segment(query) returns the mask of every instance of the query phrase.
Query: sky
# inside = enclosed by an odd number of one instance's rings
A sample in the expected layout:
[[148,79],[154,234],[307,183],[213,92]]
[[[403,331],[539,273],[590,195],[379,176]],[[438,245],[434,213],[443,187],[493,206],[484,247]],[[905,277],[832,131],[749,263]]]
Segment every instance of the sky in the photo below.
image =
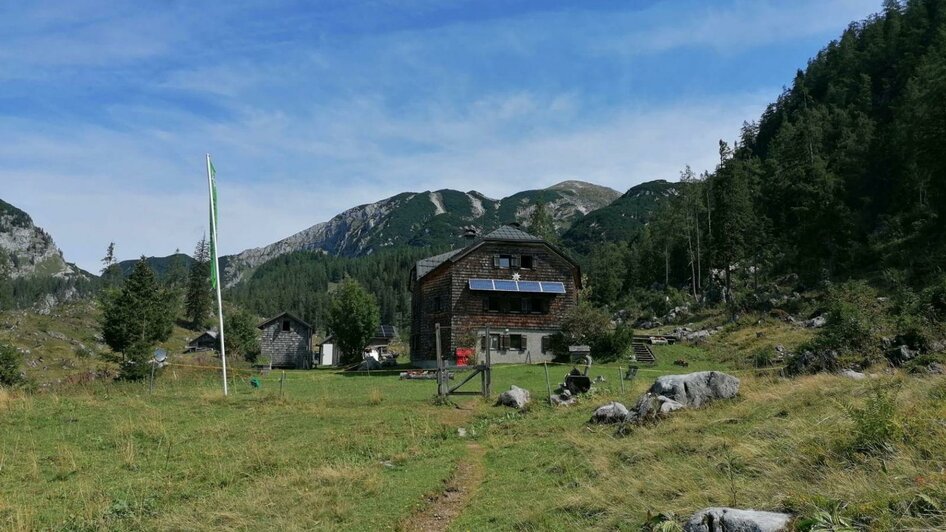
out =
[[95,273],[110,241],[122,259],[189,251],[207,230],[207,188],[204,154],[212,153],[220,196],[220,250],[226,254],[274,242],[353,207],[402,192],[444,189],[476,190],[495,198],[575,178],[622,190],[651,179],[676,180],[686,164],[698,172],[714,169],[720,139],[735,140],[742,122],[756,120],[810,58],[850,24],[880,10],[880,0],[581,0],[442,0],[198,1],[37,0],[0,3],[0,199],[20,207],[53,236],[67,259]]

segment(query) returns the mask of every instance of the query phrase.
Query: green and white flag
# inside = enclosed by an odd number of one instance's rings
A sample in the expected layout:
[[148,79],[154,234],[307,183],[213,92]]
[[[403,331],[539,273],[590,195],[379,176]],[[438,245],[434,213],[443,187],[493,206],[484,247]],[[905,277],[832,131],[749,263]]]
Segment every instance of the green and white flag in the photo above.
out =
[[217,192],[215,178],[216,171],[212,163],[208,157],[210,173],[210,226],[211,230],[210,241],[210,269],[211,287],[216,288],[218,284],[218,276],[217,265],[218,261],[217,254],[217,226],[219,219],[217,204]]

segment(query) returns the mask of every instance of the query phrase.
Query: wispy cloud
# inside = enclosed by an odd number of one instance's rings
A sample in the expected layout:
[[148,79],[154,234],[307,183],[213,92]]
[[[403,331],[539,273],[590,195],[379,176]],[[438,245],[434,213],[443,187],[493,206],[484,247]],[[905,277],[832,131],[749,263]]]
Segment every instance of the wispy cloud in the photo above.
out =
[[[36,3],[28,10],[0,6],[0,78],[10,81],[0,100],[0,196],[26,209],[55,237],[69,259],[93,270],[107,242],[115,240],[123,257],[188,250],[205,230],[206,187],[201,157],[208,150],[216,156],[222,196],[223,252],[235,252],[274,241],[353,206],[403,191],[446,188],[475,189],[495,197],[568,179],[585,179],[623,190],[646,179],[675,178],[685,163],[702,170],[715,165],[718,138],[734,138],[743,120],[752,120],[777,95],[788,74],[853,19],[866,17],[875,2],[666,2],[641,4],[548,2],[496,5],[486,1],[467,6],[420,2],[411,5],[324,1],[313,8],[253,1],[227,4],[208,14],[184,4],[136,3],[110,9],[111,3],[89,0],[65,5]],[[211,28],[193,22],[213,20]]]

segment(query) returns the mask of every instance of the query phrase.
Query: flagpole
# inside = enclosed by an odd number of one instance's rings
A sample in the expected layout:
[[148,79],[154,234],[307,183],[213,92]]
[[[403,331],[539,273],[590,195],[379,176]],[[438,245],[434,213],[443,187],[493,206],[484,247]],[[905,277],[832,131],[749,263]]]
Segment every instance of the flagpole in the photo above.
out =
[[214,269],[217,273],[216,288],[216,295],[218,307],[219,327],[219,337],[222,366],[223,384],[223,391],[225,396],[228,396],[227,370],[226,361],[224,327],[224,322],[220,281],[221,277],[219,269],[217,232],[216,209],[214,194],[214,186],[210,154],[208,153],[206,157],[207,171],[210,200],[211,244],[212,259],[214,262]]

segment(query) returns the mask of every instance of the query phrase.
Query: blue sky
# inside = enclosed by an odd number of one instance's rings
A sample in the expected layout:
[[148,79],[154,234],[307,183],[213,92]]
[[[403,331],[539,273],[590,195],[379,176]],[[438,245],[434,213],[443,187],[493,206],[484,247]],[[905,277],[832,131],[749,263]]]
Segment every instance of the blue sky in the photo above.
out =
[[123,259],[190,249],[206,230],[206,184],[202,154],[213,153],[221,195],[221,248],[226,254],[273,242],[352,207],[401,192],[455,188],[500,197],[520,190],[546,187],[566,179],[582,179],[622,190],[652,178],[676,179],[686,163],[701,171],[715,165],[718,139],[734,139],[743,120],[755,120],[808,59],[852,22],[879,10],[880,0],[702,1],[498,1],[358,0],[197,2],[189,1],[37,1],[0,4],[0,197],[26,210],[54,237],[68,259],[94,272],[109,240]]

